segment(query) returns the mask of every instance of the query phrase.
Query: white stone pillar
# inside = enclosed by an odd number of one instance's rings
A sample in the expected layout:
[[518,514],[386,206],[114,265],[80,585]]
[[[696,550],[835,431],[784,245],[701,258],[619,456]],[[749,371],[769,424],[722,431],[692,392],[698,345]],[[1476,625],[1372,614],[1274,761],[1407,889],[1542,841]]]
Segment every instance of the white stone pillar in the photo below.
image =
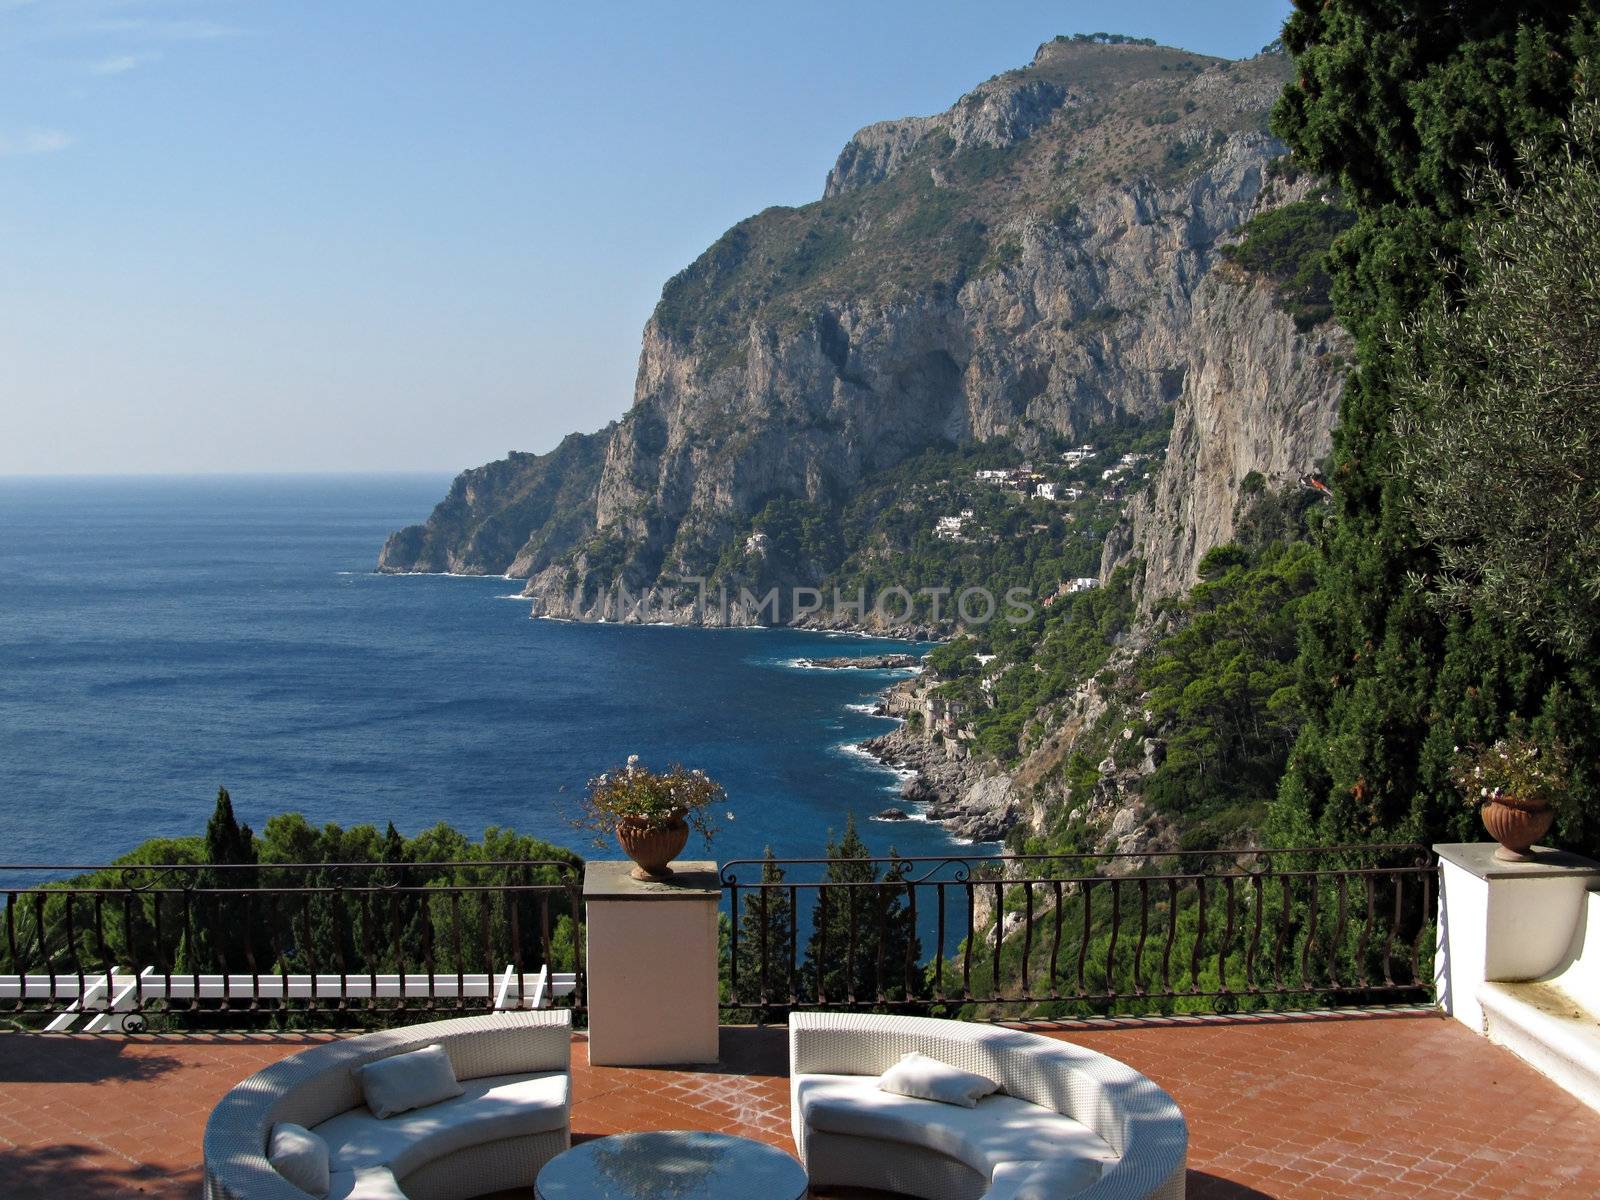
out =
[[590,1062],[598,1066],[633,1066],[710,1063],[718,1060],[718,949],[717,912],[722,890],[715,862],[674,862],[672,875],[663,881],[640,881],[631,877],[631,861],[590,861],[585,868],[586,971]]
[[1442,1009],[1477,1032],[1485,1033],[1485,1017],[1476,992],[1484,981],[1528,981],[1546,977],[1564,968],[1581,949],[1587,893],[1600,877],[1600,863],[1566,852],[1536,848],[1531,862],[1504,862],[1494,857],[1495,843],[1436,844],[1441,867],[1435,972],[1438,999]]

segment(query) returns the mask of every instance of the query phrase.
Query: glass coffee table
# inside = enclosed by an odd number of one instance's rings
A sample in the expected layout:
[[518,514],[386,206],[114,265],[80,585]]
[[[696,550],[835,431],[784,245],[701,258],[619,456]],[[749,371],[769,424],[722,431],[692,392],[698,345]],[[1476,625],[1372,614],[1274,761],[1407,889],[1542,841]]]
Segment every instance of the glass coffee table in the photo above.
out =
[[726,1134],[695,1132],[646,1132],[598,1138],[573,1147],[551,1160],[539,1171],[535,1189],[537,1200],[754,1200],[804,1200],[808,1177],[799,1162],[777,1148],[746,1138]]

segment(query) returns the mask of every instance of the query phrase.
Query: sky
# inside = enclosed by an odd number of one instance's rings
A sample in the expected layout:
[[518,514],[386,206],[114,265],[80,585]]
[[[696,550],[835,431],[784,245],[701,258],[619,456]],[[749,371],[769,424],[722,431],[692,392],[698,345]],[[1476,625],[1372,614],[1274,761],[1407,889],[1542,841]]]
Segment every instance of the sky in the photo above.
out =
[[1253,54],[1278,34],[1289,0],[1128,0],[1106,3],[916,0],[553,3],[529,0],[0,0],[0,474],[452,471],[519,450],[545,451],[571,430],[594,430],[624,412],[631,400],[641,329],[665,282],[736,221],[771,205],[814,201],[838,151],[857,127],[880,119],[940,111],[989,75],[1023,64],[1054,34],[1113,30],[1230,58]]

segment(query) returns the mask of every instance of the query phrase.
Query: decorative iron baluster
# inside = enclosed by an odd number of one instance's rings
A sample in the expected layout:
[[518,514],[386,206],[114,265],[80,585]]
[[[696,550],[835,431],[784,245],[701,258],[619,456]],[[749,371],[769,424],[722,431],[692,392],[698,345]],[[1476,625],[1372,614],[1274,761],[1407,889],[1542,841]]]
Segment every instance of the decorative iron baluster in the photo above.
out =
[[279,898],[276,893],[269,893],[267,898],[268,904],[268,934],[271,948],[279,977],[281,991],[278,1007],[281,1012],[287,1013],[291,1006],[287,956],[282,943]]
[[844,889],[847,908],[847,953],[846,998],[847,1003],[854,1007],[857,1000],[857,921],[856,888],[848,886]]
[[1338,967],[1338,959],[1344,944],[1344,938],[1347,926],[1347,875],[1342,873],[1337,876],[1337,914],[1334,934],[1328,956],[1328,982],[1336,992],[1341,989]]
[[360,925],[362,948],[362,953],[368,968],[368,1007],[376,1011],[378,989],[377,974],[378,962],[372,938],[372,908],[377,902],[375,897],[364,896],[360,914]]
[[87,989],[87,983],[77,946],[74,894],[69,892],[65,894],[64,913],[64,933],[66,945],[66,959],[77,982],[77,995],[80,1005]]
[[421,911],[423,952],[422,959],[427,979],[427,1002],[426,1009],[431,1015],[437,1008],[435,938],[432,916],[432,897],[427,890],[421,894]]
[[1058,965],[1064,903],[1063,888],[1060,880],[1053,880],[1052,887],[1054,905],[1052,938],[1049,965],[1049,987],[1048,994],[1050,999],[1059,999],[1058,978]]
[[1110,933],[1105,960],[1106,982],[1105,994],[1109,999],[1116,994],[1115,977],[1115,954],[1120,928],[1121,912],[1121,903],[1120,899],[1121,881],[1114,877],[1110,882],[1112,905]]
[[1230,874],[1225,877],[1225,893],[1226,915],[1224,932],[1218,950],[1217,958],[1219,973],[1219,993],[1224,995],[1230,994],[1227,977],[1227,955],[1232,943],[1235,925],[1235,906],[1236,902],[1235,877]]
[[917,977],[916,949],[918,945],[918,912],[915,886],[907,879],[905,884],[907,912],[906,921],[910,935],[905,940],[905,998],[907,1002],[914,1000],[921,989]]
[[1080,999],[1088,995],[1085,974],[1085,968],[1092,931],[1092,889],[1095,881],[1091,879],[1083,879],[1080,884],[1083,907],[1083,918],[1077,958],[1076,983],[1076,994]]
[[252,894],[246,892],[243,897],[244,921],[242,932],[244,957],[250,980],[250,994],[247,1012],[257,1013],[261,1010],[259,977],[254,946],[256,925]]
[[1245,977],[1246,991],[1254,995],[1259,991],[1255,971],[1256,956],[1259,949],[1263,919],[1264,897],[1263,879],[1260,872],[1252,872],[1250,880],[1253,897],[1253,915],[1252,930],[1246,950]]
[[464,985],[464,959],[461,942],[460,892],[458,888],[452,887],[449,892],[451,911],[451,954],[456,967],[456,989],[454,995],[454,1007],[458,1010],[465,1010]]
[[991,998],[997,1001],[1001,999],[1001,957],[1005,923],[1004,881],[997,881],[993,884],[995,893],[994,910],[994,934],[991,964]]
[[1285,875],[1280,877],[1281,887],[1281,908],[1278,934],[1275,942],[1273,960],[1274,989],[1282,993],[1285,987],[1282,969],[1282,955],[1291,928],[1292,889],[1290,877]]
[[759,890],[760,902],[759,915],[760,927],[758,996],[760,1004],[759,1018],[762,1025],[766,1021],[769,996],[769,910],[768,889],[764,886]]
[[1168,926],[1162,954],[1162,983],[1163,993],[1169,995],[1173,993],[1170,971],[1170,959],[1176,936],[1178,920],[1178,896],[1177,881],[1175,877],[1169,876],[1167,880],[1168,888]]
[[307,1007],[308,1016],[313,1019],[320,1010],[320,989],[318,985],[318,971],[321,956],[317,954],[312,930],[311,915],[313,893],[307,893],[302,896],[301,914],[302,922],[302,939],[307,972],[309,976],[310,984]]
[[1309,881],[1309,901],[1307,921],[1307,935],[1302,947],[1300,959],[1300,982],[1302,990],[1309,992],[1314,990],[1314,980],[1309,966],[1317,939],[1320,915],[1319,908],[1320,893],[1319,878],[1313,874]]
[[492,943],[489,913],[490,903],[490,893],[485,890],[479,890],[479,909],[480,931],[483,948],[483,960],[486,982],[484,1004],[486,1010],[493,1011],[495,999],[494,973],[497,962]]
[[1148,879],[1141,877],[1138,881],[1140,897],[1140,928],[1134,956],[1133,975],[1134,995],[1142,997],[1147,994],[1144,983],[1142,958],[1148,934],[1150,901]]
[[736,1000],[742,1000],[739,984],[739,889],[736,881],[730,880],[728,885],[730,900],[729,951],[729,978],[731,997]]
[[1022,884],[1024,899],[1024,929],[1020,984],[1022,997],[1031,996],[1031,956],[1033,936],[1034,913],[1033,889],[1031,880],[1024,880]]
[[790,954],[785,991],[791,1006],[799,1004],[799,956],[800,952],[798,934],[799,886],[789,885],[789,940]]
[[968,880],[965,884],[967,904],[966,936],[964,944],[962,979],[962,999],[969,1002],[972,997],[971,986],[971,964],[975,931],[975,897],[974,884]]
[[885,947],[888,935],[887,916],[889,901],[883,886],[874,884],[870,894],[875,898],[876,920],[876,943],[874,957],[874,991],[877,1001],[881,1006],[886,1000],[884,973],[884,961]]
[[828,961],[828,888],[819,886],[817,901],[818,912],[817,921],[817,930],[819,950],[815,964],[816,1001],[818,1005],[826,1005],[827,1001],[826,993],[824,964]]
[[1367,959],[1370,937],[1375,920],[1376,888],[1375,876],[1369,873],[1363,877],[1366,894],[1366,916],[1361,931],[1356,952],[1356,961],[1357,973],[1356,986],[1364,992],[1370,989],[1370,980]]

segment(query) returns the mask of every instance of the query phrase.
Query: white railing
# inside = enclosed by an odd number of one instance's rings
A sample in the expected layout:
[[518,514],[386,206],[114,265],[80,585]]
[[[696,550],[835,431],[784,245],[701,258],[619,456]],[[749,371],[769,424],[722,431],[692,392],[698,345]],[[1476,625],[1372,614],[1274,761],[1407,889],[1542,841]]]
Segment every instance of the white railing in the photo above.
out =
[[148,1002],[245,1001],[310,1001],[335,1003],[348,1000],[457,1001],[475,999],[490,1000],[495,1011],[550,1007],[555,1000],[572,995],[577,987],[576,973],[551,973],[548,969],[519,974],[512,965],[497,973],[401,974],[164,974],[149,966],[137,973],[119,968],[109,973],[0,975],[0,1002],[44,1001],[67,1005],[47,1026],[49,1032],[72,1032],[82,1019],[89,1018],[76,1032],[125,1032],[142,1023],[133,1020]]

